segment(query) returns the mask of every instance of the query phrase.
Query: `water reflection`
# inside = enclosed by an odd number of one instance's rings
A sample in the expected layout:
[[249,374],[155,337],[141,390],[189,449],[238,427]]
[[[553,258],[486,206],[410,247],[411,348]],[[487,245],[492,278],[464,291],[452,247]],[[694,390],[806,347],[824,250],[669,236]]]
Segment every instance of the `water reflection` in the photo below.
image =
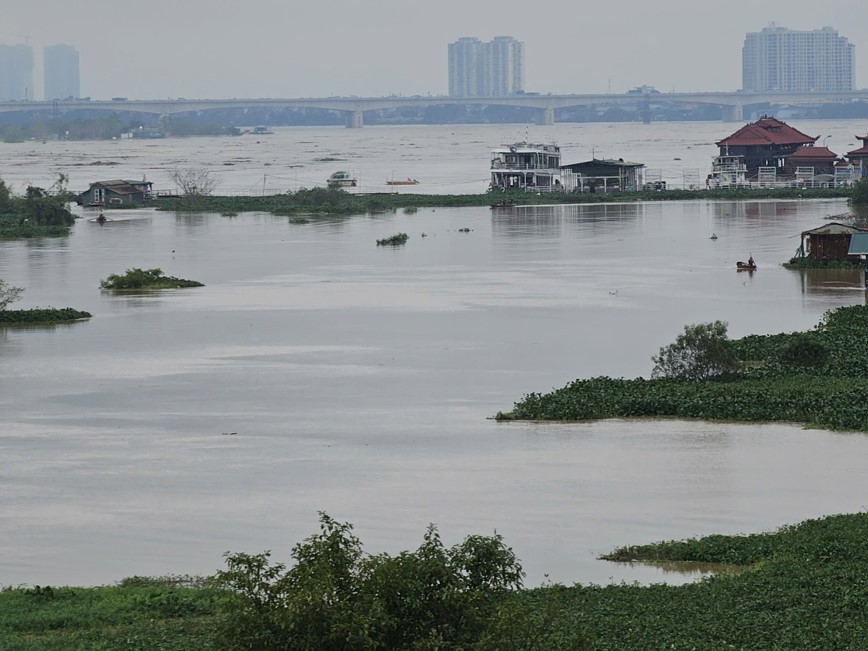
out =
[[633,203],[580,204],[545,206],[517,206],[492,210],[492,230],[494,234],[515,237],[560,237],[567,225],[571,231],[593,231],[595,226],[636,221],[650,215],[660,215],[660,207],[645,203],[631,202]]
[[752,570],[750,566],[716,563],[711,563],[691,561],[627,561],[625,562],[616,562],[620,565],[636,569],[654,568],[664,577],[677,577],[683,579],[696,579],[713,575],[728,574],[737,574]]
[[868,301],[868,291],[865,284],[865,273],[863,269],[799,269],[789,271],[795,278],[803,294],[808,294],[818,296],[847,298],[849,302],[857,302],[861,304],[863,300]]

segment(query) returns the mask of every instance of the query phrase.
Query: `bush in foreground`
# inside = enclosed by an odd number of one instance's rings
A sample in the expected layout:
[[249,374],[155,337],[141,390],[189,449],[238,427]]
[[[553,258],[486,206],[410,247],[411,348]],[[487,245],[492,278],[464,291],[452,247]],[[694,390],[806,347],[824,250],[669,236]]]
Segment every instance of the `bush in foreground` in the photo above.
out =
[[221,636],[228,648],[271,649],[329,649],[334,651],[374,649],[407,650],[499,649],[514,648],[545,651],[587,648],[582,633],[563,624],[558,636],[551,636],[551,618],[526,603],[512,600],[522,583],[523,572],[517,558],[499,536],[468,536],[461,544],[446,549],[433,525],[425,534],[423,543],[415,552],[404,552],[396,556],[364,554],[359,540],[353,535],[351,526],[321,514],[321,531],[293,548],[292,556],[297,563],[291,568],[271,563],[268,552],[259,555],[231,554],[226,556],[227,568],[215,577],[231,594]]

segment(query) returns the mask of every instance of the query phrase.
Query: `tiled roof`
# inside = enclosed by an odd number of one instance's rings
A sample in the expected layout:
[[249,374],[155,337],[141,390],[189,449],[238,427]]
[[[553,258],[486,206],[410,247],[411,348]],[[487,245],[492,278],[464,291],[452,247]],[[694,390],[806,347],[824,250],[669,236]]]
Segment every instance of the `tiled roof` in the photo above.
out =
[[868,144],[858,149],[848,152],[847,151],[847,156],[868,156]]
[[771,117],[764,117],[756,122],[746,125],[726,138],[715,143],[719,146],[737,146],[792,145],[814,143],[819,137],[811,137],[793,128],[781,121]]
[[818,147],[804,146],[795,151],[794,153],[788,156],[788,159],[797,161],[802,160],[825,161],[836,160],[838,156],[826,147]]

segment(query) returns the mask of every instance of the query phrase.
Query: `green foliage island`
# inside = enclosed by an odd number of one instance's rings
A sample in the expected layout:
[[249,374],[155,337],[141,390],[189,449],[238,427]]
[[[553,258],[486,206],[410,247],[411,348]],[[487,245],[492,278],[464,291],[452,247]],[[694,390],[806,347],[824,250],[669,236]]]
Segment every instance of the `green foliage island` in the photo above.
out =
[[376,242],[378,246],[399,246],[404,244],[409,240],[409,235],[405,233],[398,233],[387,238],[379,239]]
[[299,650],[327,649],[337,651],[399,650],[480,651],[634,651],[638,649],[749,649],[753,651],[806,651],[865,648],[868,590],[868,513],[832,515],[767,533],[702,538],[617,548],[605,560],[672,564],[699,562],[726,566],[731,569],[682,586],[626,584],[522,587],[522,565],[500,536],[469,536],[459,545],[445,547],[435,528],[429,526],[418,549],[394,555],[366,553],[350,526],[322,515],[320,531],[292,548],[293,567],[271,561],[270,554],[226,554],[226,568],[209,577],[130,577],[113,586],[91,587],[23,586],[0,589],[0,648],[22,651],[65,651],[71,649],[171,649],[176,651]]
[[24,197],[14,196],[9,187],[0,178],[0,240],[66,236],[74,222],[74,217],[67,207],[70,197],[66,191],[66,177],[60,174],[58,181],[50,190],[29,186]]
[[768,335],[752,335],[736,340],[726,338],[725,329],[708,332],[714,324],[689,325],[676,342],[661,350],[651,379],[616,379],[605,377],[578,380],[546,394],[531,393],[515,404],[513,410],[495,415],[498,420],[569,421],[639,417],[665,417],[736,421],[801,423],[811,427],[868,432],[868,403],[863,399],[868,393],[868,306],[848,306],[829,311],[815,328],[809,331]]
[[69,308],[35,308],[23,310],[9,310],[8,305],[19,299],[23,292],[23,288],[11,286],[0,278],[0,325],[52,324],[86,319],[92,317],[90,313]]
[[138,268],[130,268],[122,275],[112,274],[100,282],[100,288],[106,290],[143,290],[200,287],[204,286],[202,283],[164,275],[161,269],[157,268],[145,270]]

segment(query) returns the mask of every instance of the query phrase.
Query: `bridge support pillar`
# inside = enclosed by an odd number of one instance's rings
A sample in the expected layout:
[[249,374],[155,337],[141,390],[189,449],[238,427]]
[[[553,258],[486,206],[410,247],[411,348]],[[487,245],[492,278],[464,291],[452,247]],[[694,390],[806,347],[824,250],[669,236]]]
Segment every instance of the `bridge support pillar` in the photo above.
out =
[[722,121],[727,122],[738,122],[743,121],[743,106],[739,104],[737,104],[730,106],[723,106],[721,111],[722,115]]
[[350,112],[347,121],[347,128],[362,128],[364,123],[363,120],[363,111],[358,110]]
[[554,109],[551,107],[540,109],[539,120],[539,124],[542,125],[550,126],[555,124],[555,116]]

